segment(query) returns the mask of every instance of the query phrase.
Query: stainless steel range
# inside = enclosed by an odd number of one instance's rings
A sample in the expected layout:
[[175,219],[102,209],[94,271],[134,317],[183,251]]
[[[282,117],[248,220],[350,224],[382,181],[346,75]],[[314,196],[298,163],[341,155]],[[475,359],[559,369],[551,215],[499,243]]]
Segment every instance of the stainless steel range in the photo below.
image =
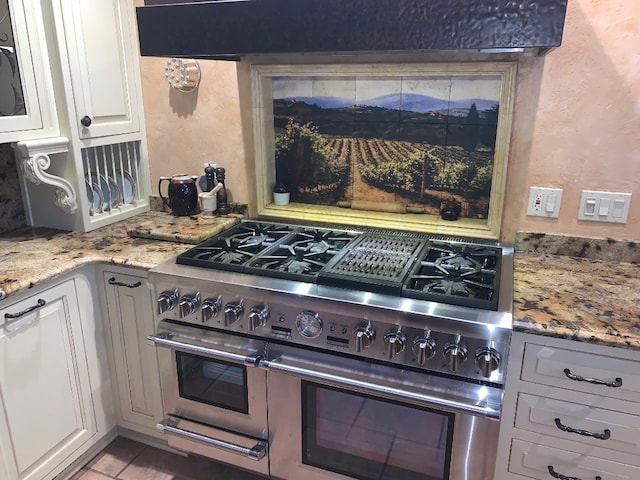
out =
[[149,272],[157,300],[157,333],[150,338],[159,348],[166,419],[159,426],[174,447],[236,465],[274,478],[319,480],[330,479],[475,480],[492,479],[503,388],[504,368],[511,332],[513,250],[492,242],[390,231],[341,229],[255,221],[245,221]]

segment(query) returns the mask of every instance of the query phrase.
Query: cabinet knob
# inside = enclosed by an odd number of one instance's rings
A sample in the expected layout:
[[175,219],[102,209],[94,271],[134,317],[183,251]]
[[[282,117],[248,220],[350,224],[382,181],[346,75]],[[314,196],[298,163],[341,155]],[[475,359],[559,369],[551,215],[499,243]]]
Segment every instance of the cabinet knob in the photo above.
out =
[[81,125],[85,127],[89,127],[90,126],[92,122],[92,118],[90,116],[86,115],[82,117],[80,121]]

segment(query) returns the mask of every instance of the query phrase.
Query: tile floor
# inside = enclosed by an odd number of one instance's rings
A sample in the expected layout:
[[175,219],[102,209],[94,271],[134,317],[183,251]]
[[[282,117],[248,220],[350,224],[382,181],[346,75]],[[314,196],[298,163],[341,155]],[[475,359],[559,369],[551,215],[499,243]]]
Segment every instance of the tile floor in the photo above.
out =
[[139,443],[123,437],[118,437],[112,442],[77,473],[70,480],[230,480],[264,480],[264,478],[253,474],[200,458],[183,456]]

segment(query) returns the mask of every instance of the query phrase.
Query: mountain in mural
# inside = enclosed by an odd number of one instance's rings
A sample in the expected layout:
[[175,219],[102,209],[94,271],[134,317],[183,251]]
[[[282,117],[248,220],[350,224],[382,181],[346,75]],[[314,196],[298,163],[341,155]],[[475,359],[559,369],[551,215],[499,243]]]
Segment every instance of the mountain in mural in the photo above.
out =
[[[360,105],[419,113],[435,112],[457,116],[462,116],[467,114],[474,102],[478,111],[490,110],[498,105],[498,101],[483,99],[464,99],[452,101],[419,94],[408,94],[392,93],[357,102]],[[296,101],[326,109],[337,109],[351,107],[355,104],[354,99],[332,96],[322,96],[318,97],[291,97],[279,99],[275,99],[289,102]]]

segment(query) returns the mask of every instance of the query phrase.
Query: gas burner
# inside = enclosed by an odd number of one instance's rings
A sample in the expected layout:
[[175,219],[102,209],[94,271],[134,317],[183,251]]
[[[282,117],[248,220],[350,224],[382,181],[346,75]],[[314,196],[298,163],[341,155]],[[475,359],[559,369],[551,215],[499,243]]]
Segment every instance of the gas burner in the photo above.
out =
[[430,242],[411,273],[402,289],[405,296],[466,306],[489,308],[493,310],[497,309],[497,299],[498,263],[501,249],[479,245],[443,243]]
[[318,229],[297,231],[271,247],[246,265],[245,272],[263,275],[310,282],[315,282],[318,274],[332,258],[354,238],[355,234],[344,232],[338,232]]
[[268,223],[250,222],[242,222],[234,227],[214,237],[178,256],[177,263],[221,270],[242,271],[246,262],[276,243],[294,230],[292,226]]
[[259,245],[267,243],[270,244],[290,233],[293,229],[289,226],[264,223],[245,222],[240,224],[227,235],[224,238],[243,244]]

